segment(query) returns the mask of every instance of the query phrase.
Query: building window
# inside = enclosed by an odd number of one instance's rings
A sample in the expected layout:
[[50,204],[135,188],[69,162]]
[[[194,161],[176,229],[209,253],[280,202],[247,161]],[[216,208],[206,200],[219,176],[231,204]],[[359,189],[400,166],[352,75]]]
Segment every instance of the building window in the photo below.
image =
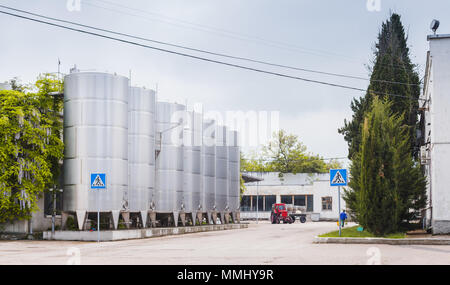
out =
[[307,195],[307,212],[313,212],[314,210],[314,208],[313,195]]
[[281,195],[281,203],[289,204],[293,204],[293,202],[292,195]]
[[294,195],[294,205],[299,206],[306,206],[306,196],[304,195]]
[[271,211],[272,207],[272,205],[276,203],[276,195],[269,195],[265,196],[265,211]]
[[322,197],[322,210],[332,210],[332,197]]
[[241,211],[246,212],[246,211],[250,211],[250,205],[251,207],[250,199],[251,201],[251,196],[242,196],[241,203]]
[[[259,213],[260,211],[264,211],[263,207],[264,203],[263,198],[264,200],[264,196],[258,195],[260,196],[253,196],[253,203],[255,207],[256,205],[256,201],[259,201],[257,202],[258,208]],[[255,210],[256,212],[256,209]]]

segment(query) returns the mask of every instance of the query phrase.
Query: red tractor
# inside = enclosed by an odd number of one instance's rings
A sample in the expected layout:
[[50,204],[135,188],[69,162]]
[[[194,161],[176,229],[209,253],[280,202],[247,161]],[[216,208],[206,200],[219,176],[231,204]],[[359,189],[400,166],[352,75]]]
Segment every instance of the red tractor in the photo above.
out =
[[288,214],[288,210],[287,209],[286,204],[282,203],[278,204],[273,204],[272,207],[271,216],[271,220],[272,224],[278,224],[282,221],[283,223],[287,223],[292,224],[295,220]]

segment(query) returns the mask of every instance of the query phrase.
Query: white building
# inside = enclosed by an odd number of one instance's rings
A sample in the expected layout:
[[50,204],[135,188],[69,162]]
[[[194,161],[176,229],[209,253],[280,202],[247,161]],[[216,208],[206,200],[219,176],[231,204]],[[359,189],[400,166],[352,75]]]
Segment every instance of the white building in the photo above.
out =
[[428,181],[428,187],[427,191],[428,199],[428,203],[426,213],[426,222],[428,227],[431,227],[434,234],[446,234],[450,233],[450,176],[448,172],[450,169],[450,35],[433,35],[428,37],[430,44],[430,48],[427,57],[423,94],[419,102],[422,112],[421,120],[424,144],[421,149],[421,160],[425,167],[425,171]]
[[[251,182],[246,184],[246,188],[241,201],[241,219],[256,219],[256,206],[258,203],[258,218],[263,219],[269,219],[272,204],[277,203],[284,203],[297,205],[306,207],[307,217],[314,213],[319,214],[321,220],[337,220],[339,216],[338,203],[338,187],[330,187],[330,176],[328,173],[322,174],[308,174],[304,173],[294,174],[285,174],[280,178],[278,172],[269,172],[263,173],[249,172],[245,174],[253,177],[257,177],[264,180],[257,182]],[[345,203],[342,198],[344,191],[341,186],[341,210],[345,208]]]
[[0,90],[10,90],[12,89],[11,85],[7,82],[3,82],[5,83],[0,83]]

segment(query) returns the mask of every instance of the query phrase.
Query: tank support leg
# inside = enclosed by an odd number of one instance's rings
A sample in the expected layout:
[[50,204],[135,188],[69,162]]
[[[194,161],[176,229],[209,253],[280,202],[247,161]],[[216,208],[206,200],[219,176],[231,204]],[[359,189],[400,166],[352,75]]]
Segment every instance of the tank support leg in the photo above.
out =
[[130,213],[128,212],[122,212],[121,215],[122,213],[122,217],[124,221],[126,228],[129,229],[130,227]]
[[183,226],[187,225],[186,224],[186,213],[182,212],[181,214],[180,212],[180,217],[182,225]]
[[211,225],[212,223],[213,225],[212,219],[213,221],[212,214],[211,212],[207,212],[206,215],[207,220],[207,224]]
[[193,212],[191,213],[192,221],[192,226],[196,226],[196,218],[197,216],[195,212]]
[[221,212],[220,214],[220,218],[221,224],[224,224],[225,222],[225,217],[223,216],[225,216],[224,212]]
[[203,221],[203,216],[202,212],[197,212],[197,219],[199,223],[199,225],[202,225]]
[[212,218],[213,224],[217,224],[217,212],[213,211],[215,212],[212,212]]
[[175,227],[179,227],[178,226],[179,213],[178,212],[174,212],[173,214],[174,224]]
[[225,223],[228,224],[230,223],[230,213],[228,212],[226,213],[225,214]]
[[142,227],[145,228],[147,227],[147,217],[148,215],[147,211],[140,211],[141,219],[142,223]]
[[150,212],[150,219],[152,227],[156,227],[156,212]]
[[120,211],[116,210],[114,210],[112,211],[111,212],[112,215],[111,215],[114,227],[114,229],[116,229],[117,231],[119,220]]
[[232,212],[231,214],[232,216],[233,223],[238,223],[237,220],[237,213],[236,212]]
[[81,232],[84,228],[85,221],[86,217],[86,211],[82,210],[77,210],[76,212],[78,227]]

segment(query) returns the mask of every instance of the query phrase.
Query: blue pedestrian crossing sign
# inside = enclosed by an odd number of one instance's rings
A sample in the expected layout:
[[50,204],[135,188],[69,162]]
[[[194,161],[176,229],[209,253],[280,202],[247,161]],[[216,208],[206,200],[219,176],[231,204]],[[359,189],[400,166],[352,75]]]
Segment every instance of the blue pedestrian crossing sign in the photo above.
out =
[[106,189],[106,174],[104,173],[91,173],[91,177],[90,181],[91,189]]
[[347,169],[330,169],[330,186],[346,186],[348,181],[347,180]]

